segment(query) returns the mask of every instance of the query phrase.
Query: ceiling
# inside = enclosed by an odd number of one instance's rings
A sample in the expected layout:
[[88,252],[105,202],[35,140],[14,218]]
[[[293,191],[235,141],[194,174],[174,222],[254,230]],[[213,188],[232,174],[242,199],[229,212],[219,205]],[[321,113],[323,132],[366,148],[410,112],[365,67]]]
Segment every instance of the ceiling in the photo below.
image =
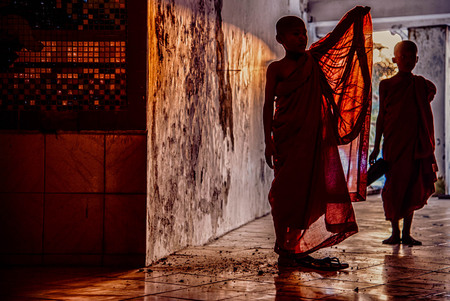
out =
[[442,25],[450,25],[450,0],[365,0],[361,1],[349,0],[299,0],[303,17],[309,21],[309,27],[313,29],[318,37],[322,36],[332,30],[343,15],[349,10],[357,5],[367,6],[371,7],[371,12],[374,31],[377,31],[403,28]]

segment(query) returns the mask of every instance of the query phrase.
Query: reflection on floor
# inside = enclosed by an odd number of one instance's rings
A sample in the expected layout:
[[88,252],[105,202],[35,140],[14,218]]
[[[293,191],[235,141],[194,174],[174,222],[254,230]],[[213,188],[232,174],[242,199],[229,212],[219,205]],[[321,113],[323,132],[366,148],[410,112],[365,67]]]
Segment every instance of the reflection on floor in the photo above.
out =
[[379,195],[373,195],[366,202],[354,203],[360,232],[336,247],[320,250],[315,256],[338,256],[341,260],[350,264],[350,269],[339,272],[320,272],[298,268],[278,270],[276,256],[272,251],[274,240],[271,217],[267,216],[250,223],[205,246],[185,249],[151,266],[138,269],[86,268],[79,267],[61,268],[52,267],[28,268],[5,268],[1,269],[0,300],[217,300],[391,300],[399,298],[407,300],[450,300],[450,200],[429,199],[429,205],[416,212],[413,224],[413,236],[423,242],[423,246],[394,246],[382,245],[381,241],[389,235],[389,224],[385,221]]

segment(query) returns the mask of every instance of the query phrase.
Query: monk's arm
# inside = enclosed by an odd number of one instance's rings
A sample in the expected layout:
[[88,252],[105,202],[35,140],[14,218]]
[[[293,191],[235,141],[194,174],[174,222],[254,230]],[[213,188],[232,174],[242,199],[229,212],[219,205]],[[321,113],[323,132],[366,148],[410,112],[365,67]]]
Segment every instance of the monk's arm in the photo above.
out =
[[436,87],[431,81],[427,80],[426,80],[426,84],[428,93],[427,98],[428,102],[431,102],[434,98],[435,95],[437,91]]
[[380,100],[379,107],[379,111],[376,123],[376,133],[375,137],[374,148],[371,154],[370,153],[369,161],[370,163],[374,163],[379,154],[381,139],[383,134],[384,128],[383,129],[384,121],[384,105],[386,88],[385,86],[385,82],[381,81],[383,82],[380,82],[379,91],[379,96]]
[[268,68],[266,76],[265,96],[265,100],[263,108],[263,120],[265,143],[265,159],[270,168],[273,168],[273,163],[272,158],[275,152],[275,148],[272,137],[272,127],[274,107],[275,92],[276,78],[276,69],[272,63]]

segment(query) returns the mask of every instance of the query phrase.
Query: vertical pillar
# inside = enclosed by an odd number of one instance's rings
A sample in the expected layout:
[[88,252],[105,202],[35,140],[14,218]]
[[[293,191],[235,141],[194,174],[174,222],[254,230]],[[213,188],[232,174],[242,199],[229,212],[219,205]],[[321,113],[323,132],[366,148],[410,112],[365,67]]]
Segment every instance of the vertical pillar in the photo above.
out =
[[447,25],[446,32],[446,46],[445,69],[446,71],[444,85],[445,83],[445,110],[444,114],[448,117],[445,123],[445,133],[447,133],[445,136],[445,144],[447,145],[446,149],[445,158],[445,174],[447,175],[446,180],[446,190],[445,192],[448,196],[450,193],[450,116],[450,57],[450,27]]
[[449,68],[450,50],[449,25],[420,27],[409,28],[409,39],[417,43],[419,60],[413,72],[418,75],[421,75],[430,80],[437,86],[437,93],[432,103],[432,107],[434,118],[436,149],[435,153],[439,169],[438,173],[438,177],[443,177],[445,182],[445,193],[449,195],[450,179],[450,166],[449,162],[450,156],[450,73]]

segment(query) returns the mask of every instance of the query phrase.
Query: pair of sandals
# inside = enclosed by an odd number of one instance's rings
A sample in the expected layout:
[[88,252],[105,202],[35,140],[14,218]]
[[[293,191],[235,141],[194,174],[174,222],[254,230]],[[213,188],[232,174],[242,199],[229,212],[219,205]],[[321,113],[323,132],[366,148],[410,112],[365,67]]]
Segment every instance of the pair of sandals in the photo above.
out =
[[414,239],[415,238],[410,237],[403,239],[397,238],[399,239],[394,239],[391,237],[382,241],[383,244],[394,245],[398,244],[402,244],[410,246],[417,246],[422,245],[422,242],[419,241]]
[[292,267],[303,267],[317,270],[326,271],[336,271],[350,267],[347,263],[341,263],[337,257],[327,257],[320,259],[316,259],[310,256],[304,257],[279,257],[279,266]]

